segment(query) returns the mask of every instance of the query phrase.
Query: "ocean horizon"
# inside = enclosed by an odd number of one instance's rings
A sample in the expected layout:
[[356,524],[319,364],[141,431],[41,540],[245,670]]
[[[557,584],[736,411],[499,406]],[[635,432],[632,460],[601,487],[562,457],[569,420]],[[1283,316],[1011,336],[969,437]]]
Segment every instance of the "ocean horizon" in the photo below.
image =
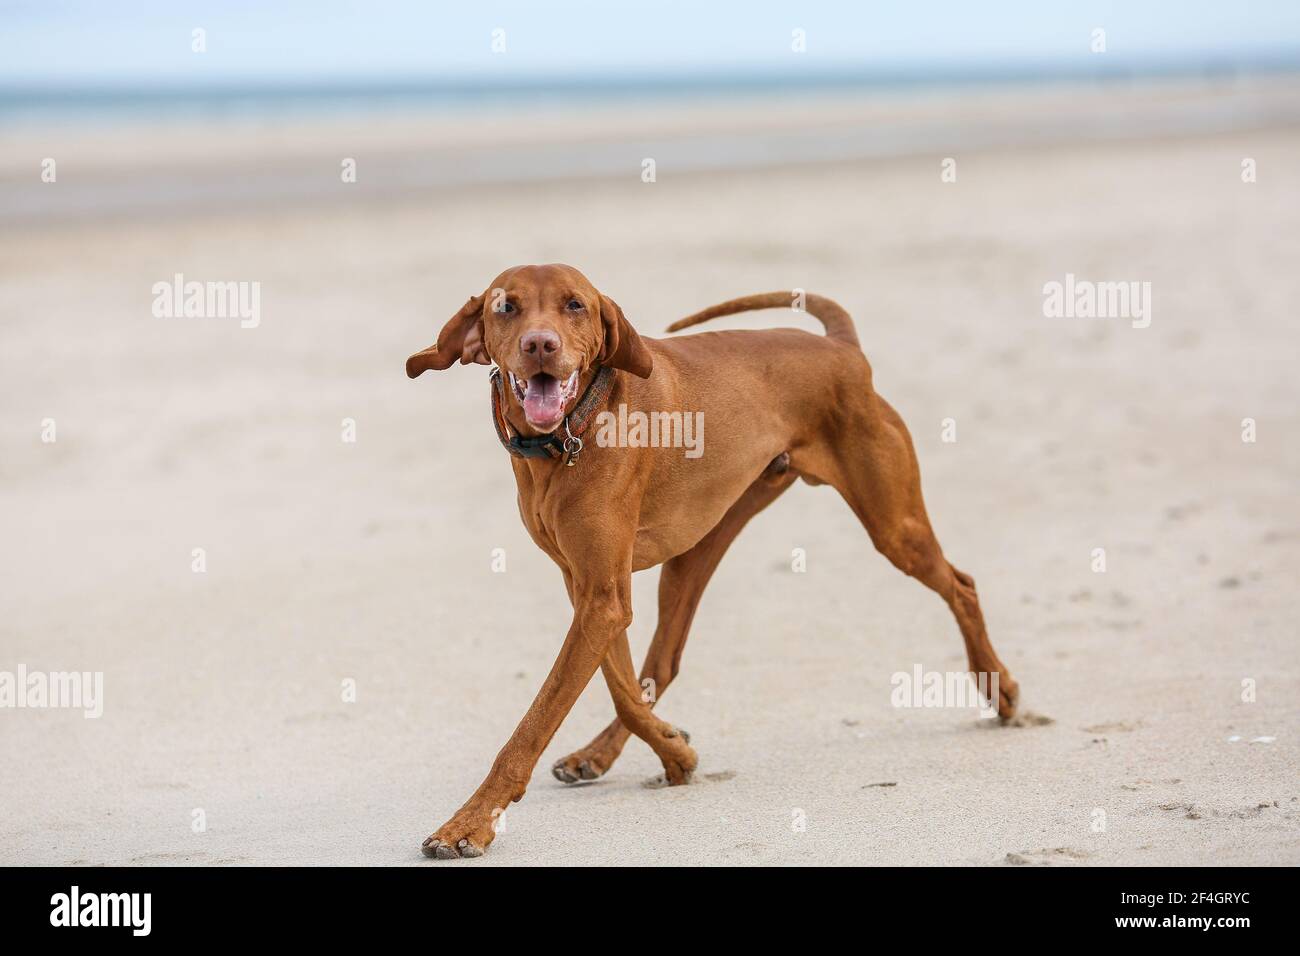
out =
[[1221,54],[1164,59],[1100,58],[1090,61],[1044,60],[997,64],[973,63],[961,66],[929,64],[860,67],[849,65],[805,70],[668,73],[629,72],[623,75],[549,75],[465,78],[458,76],[356,79],[316,78],[167,82],[121,77],[69,84],[0,82],[0,125],[11,126],[271,118],[474,110],[504,111],[626,102],[630,104],[671,103],[698,98],[749,100],[772,96],[887,92],[891,94],[977,88],[1042,87],[1082,83],[1121,84],[1168,79],[1229,80],[1233,78],[1300,72],[1299,47],[1246,57]]

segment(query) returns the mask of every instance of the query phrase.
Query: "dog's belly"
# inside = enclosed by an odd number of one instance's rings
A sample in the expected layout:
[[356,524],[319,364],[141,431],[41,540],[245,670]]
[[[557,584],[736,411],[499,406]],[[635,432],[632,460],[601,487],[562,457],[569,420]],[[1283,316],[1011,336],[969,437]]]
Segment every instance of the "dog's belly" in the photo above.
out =
[[650,482],[658,492],[643,499],[633,551],[633,570],[642,570],[653,567],[689,550],[714,528],[769,464],[784,448],[785,443],[778,435],[771,435],[766,441],[753,443],[744,448],[730,450],[728,468],[702,467],[696,462],[680,461],[657,471]]
[[687,533],[680,527],[639,528],[635,540],[633,554],[633,571],[639,571],[654,567],[690,549],[703,535],[693,536]]

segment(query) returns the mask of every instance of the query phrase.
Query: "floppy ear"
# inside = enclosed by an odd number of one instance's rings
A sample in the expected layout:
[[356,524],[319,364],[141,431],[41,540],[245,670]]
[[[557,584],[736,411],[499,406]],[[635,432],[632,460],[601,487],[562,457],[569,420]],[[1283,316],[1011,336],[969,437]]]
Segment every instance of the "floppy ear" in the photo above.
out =
[[407,377],[413,378],[430,369],[443,370],[459,359],[462,365],[472,362],[486,365],[492,363],[484,347],[482,314],[483,296],[473,296],[446,324],[440,332],[436,343],[428,348],[409,357],[406,362]]
[[625,317],[623,311],[612,299],[602,294],[600,298],[600,314],[604,332],[604,341],[600,356],[601,365],[625,370],[645,379],[651,374],[653,362],[649,351]]

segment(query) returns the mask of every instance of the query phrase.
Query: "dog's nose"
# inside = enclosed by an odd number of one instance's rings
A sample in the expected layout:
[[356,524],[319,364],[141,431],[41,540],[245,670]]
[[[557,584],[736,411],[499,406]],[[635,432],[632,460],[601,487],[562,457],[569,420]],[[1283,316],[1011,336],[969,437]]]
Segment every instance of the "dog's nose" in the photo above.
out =
[[525,333],[520,340],[520,349],[523,354],[539,358],[543,358],[552,354],[559,350],[561,343],[559,335],[551,330],[533,330]]

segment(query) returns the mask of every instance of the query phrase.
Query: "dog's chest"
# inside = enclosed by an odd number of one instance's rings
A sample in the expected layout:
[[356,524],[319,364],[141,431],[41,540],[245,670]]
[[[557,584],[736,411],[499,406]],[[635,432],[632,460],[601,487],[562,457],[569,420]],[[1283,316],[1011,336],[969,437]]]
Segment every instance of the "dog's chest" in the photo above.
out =
[[535,511],[530,510],[522,495],[519,504],[521,517],[525,526],[534,542],[546,553],[558,561],[560,557],[560,549],[553,529],[540,514]]
[[517,503],[521,519],[530,536],[538,547],[563,566],[557,532],[558,524],[553,507],[549,507],[544,485],[535,482],[526,464],[516,464],[516,474],[518,489]]

